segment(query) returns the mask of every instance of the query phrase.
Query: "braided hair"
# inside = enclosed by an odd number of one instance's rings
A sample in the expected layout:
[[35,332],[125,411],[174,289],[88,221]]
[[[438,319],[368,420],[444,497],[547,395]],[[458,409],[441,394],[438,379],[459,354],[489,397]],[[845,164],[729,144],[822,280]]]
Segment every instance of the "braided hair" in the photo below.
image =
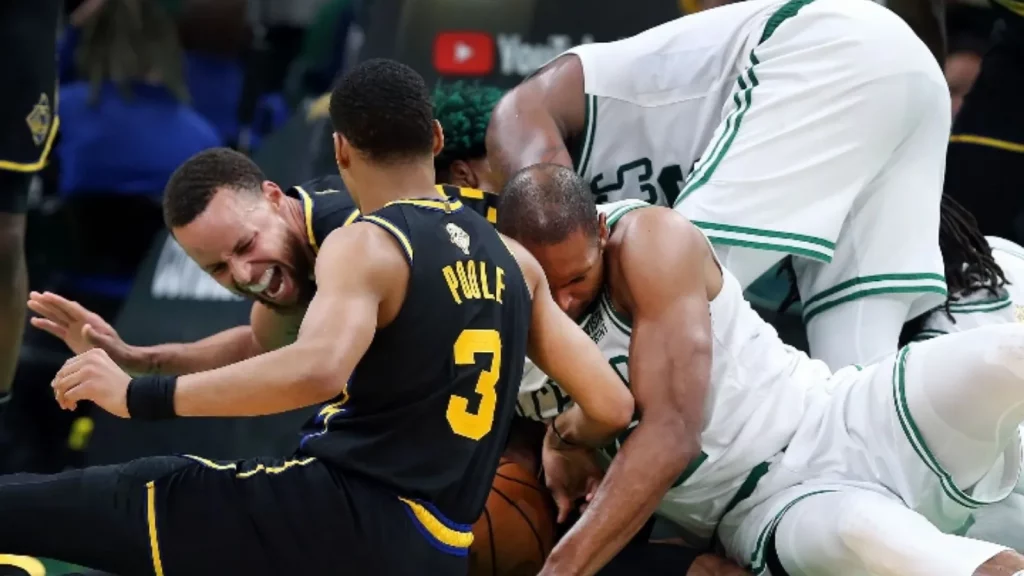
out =
[[81,43],[76,52],[76,62],[79,74],[91,84],[90,103],[95,103],[104,82],[111,81],[126,99],[132,99],[131,83],[146,80],[156,80],[169,89],[180,102],[189,102],[189,94],[184,78],[182,55],[175,24],[160,4],[152,0],[109,0],[83,23]]
[[451,164],[456,160],[480,159],[486,157],[485,138],[492,109],[503,95],[503,91],[494,87],[476,84],[471,85],[461,81],[445,85],[438,85],[433,94],[434,116],[440,123],[444,132],[444,149],[434,158],[435,170],[439,181],[449,181]]
[[1003,271],[994,260],[991,248],[978,227],[975,217],[961,205],[949,196],[944,194],[940,206],[940,224],[939,243],[944,261],[946,278],[949,295],[946,305],[948,315],[948,304],[973,291],[983,289],[995,296],[1008,282]]

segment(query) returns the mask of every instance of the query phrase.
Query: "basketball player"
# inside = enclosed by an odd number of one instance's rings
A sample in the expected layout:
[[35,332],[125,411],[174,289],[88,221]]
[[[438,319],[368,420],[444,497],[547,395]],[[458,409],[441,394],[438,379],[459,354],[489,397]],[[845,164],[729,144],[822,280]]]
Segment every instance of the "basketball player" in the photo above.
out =
[[444,131],[445,137],[445,147],[435,158],[435,168],[439,182],[491,192],[499,192],[500,186],[495,182],[496,176],[488,161],[485,140],[491,112],[504,93],[500,89],[485,85],[472,85],[459,81],[438,86],[433,93],[434,112]]
[[614,554],[655,509],[706,542],[718,537],[734,560],[748,565],[754,573],[877,575],[918,574],[991,575],[1024,570],[1024,559],[999,546],[944,534],[961,528],[972,510],[1009,495],[1021,466],[1021,445],[1016,425],[1024,419],[1024,329],[1015,325],[978,329],[970,338],[952,335],[911,346],[871,367],[851,367],[835,373],[784,344],[743,298],[738,281],[722,266],[698,229],[674,212],[631,200],[603,206],[599,216],[584,182],[567,168],[546,164],[518,172],[504,189],[499,225],[535,255],[546,271],[555,301],[588,332],[633,391],[640,417],[628,437],[616,442],[608,472],[583,516],[554,549],[543,574],[592,574]]
[[674,207],[709,235],[721,260],[745,289],[788,254],[794,256],[812,355],[835,367],[874,360],[897,349],[898,335],[904,322],[944,302],[946,291],[936,237],[950,109],[948,87],[934,57],[897,16],[866,0],[756,0],[732,4],[675,20],[622,41],[575,46],[505,96],[492,113],[487,145],[491,166],[506,176],[538,161],[573,166],[588,184],[598,204],[629,198]]
[[[74,353],[80,354],[94,347],[102,348],[120,366],[130,373],[180,375],[226,366],[293,342],[313,292],[309,276],[314,267],[319,247],[331,232],[355,221],[359,214],[354,201],[338,175],[325,176],[285,190],[269,180],[247,156],[227,148],[215,148],[198,153],[175,172],[167,185],[165,214],[169,226],[188,219],[190,213],[207,208],[211,197],[220,191],[236,191],[278,200],[276,207],[260,225],[262,232],[254,248],[239,256],[245,264],[270,258],[277,261],[276,269],[290,276],[300,293],[293,305],[284,305],[250,289],[245,281],[232,278],[221,268],[215,276],[224,286],[253,301],[250,325],[233,328],[194,343],[176,343],[145,347],[131,346],[122,341],[114,329],[100,317],[78,304],[53,293],[31,293],[27,306],[39,316],[30,319],[32,325],[62,339]],[[437,192],[457,199],[466,206],[495,222],[497,197],[480,191],[452,186],[436,186]],[[240,230],[228,226],[229,218],[211,220],[211,231],[233,241]]]
[[0,105],[0,414],[7,403],[20,349],[25,314],[24,303],[28,284],[24,250],[27,200],[32,179],[46,164],[58,128],[56,93],[56,39],[60,1],[10,0],[0,4],[0,52],[13,56],[5,61],[5,87]]
[[[540,267],[516,243],[503,241],[485,220],[434,189],[432,156],[443,144],[423,79],[404,64],[373,59],[353,69],[332,94],[331,113],[338,166],[361,213],[358,221],[326,236],[313,272],[316,288],[295,343],[227,367],[180,377],[129,377],[98,349],[70,359],[53,380],[56,399],[65,408],[87,399],[116,415],[141,419],[269,414],[327,402],[308,424],[294,459],[216,463],[193,457],[161,457],[49,476],[19,475],[0,479],[0,546],[13,552],[45,556],[128,574],[331,573],[343,564],[351,573],[464,574],[471,524],[482,511],[511,419],[523,358],[528,349],[537,364],[588,387],[617,380],[594,346],[552,303]],[[281,195],[247,195],[240,190],[211,190],[204,208],[194,203],[190,221],[172,221],[182,246],[208,269],[230,268],[248,289],[275,306],[290,308],[300,301],[302,282],[270,258],[249,262],[235,257],[260,247],[257,238]],[[592,420],[579,413],[556,424],[567,442],[589,442],[620,426],[632,411],[630,396],[619,383]],[[245,218],[248,232],[233,239],[222,231]],[[166,198],[169,213],[184,217],[182,198]]]
[[[974,217],[950,197],[943,197],[940,237],[951,299],[943,306],[917,319],[906,327],[905,335],[919,341],[985,326],[1020,322],[1024,303],[1024,248],[1003,238],[982,236]],[[1002,501],[976,511],[973,516],[973,524],[967,530],[966,536],[1006,545],[1024,554],[1024,531],[1018,528],[1019,519],[1024,517],[1024,474],[1012,494]]]

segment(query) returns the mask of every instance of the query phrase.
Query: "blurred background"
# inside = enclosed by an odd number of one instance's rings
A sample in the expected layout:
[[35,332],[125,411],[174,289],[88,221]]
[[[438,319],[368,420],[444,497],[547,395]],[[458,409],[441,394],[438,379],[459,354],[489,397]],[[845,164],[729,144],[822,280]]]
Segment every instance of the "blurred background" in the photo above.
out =
[[[130,345],[191,341],[248,321],[249,305],[222,289],[190,261],[164,230],[159,204],[161,191],[173,170],[190,155],[208,147],[231,146],[252,156],[272,180],[286,187],[334,171],[326,97],[334,81],[356,62],[373,57],[394,57],[418,69],[430,85],[459,79],[508,89],[552,57],[575,44],[624,38],[684,14],[711,8],[728,0],[176,0],[65,0],[58,25],[59,130],[47,164],[34,178],[29,201],[26,249],[31,289],[54,291],[102,315]],[[70,353],[59,339],[27,326],[10,408],[0,426],[0,472],[56,472],[66,467],[119,462],[144,455],[191,452],[215,459],[291,454],[302,413],[248,420],[197,420],[138,424],[84,411],[75,414],[58,411],[46,386]],[[923,38],[938,35],[955,114],[974,85],[995,39],[1017,76],[992,73],[987,90],[1005,92],[1022,85],[1024,41],[1005,30],[1016,9],[1024,20],[1024,2],[1009,2],[996,10],[985,0],[890,0],[890,7],[910,22]],[[958,199],[978,215],[984,232],[1021,242],[1022,191],[1011,171],[1019,169],[1023,146],[1004,148],[1006,169],[978,168],[970,146],[954,159],[955,137],[950,156],[950,179],[961,183]],[[796,344],[802,340],[798,318],[772,314],[779,295],[769,285],[750,294]],[[144,53],[155,70],[139,71],[134,62]],[[65,568],[53,563],[48,573],[60,575]],[[975,123],[1000,122],[987,115]]]

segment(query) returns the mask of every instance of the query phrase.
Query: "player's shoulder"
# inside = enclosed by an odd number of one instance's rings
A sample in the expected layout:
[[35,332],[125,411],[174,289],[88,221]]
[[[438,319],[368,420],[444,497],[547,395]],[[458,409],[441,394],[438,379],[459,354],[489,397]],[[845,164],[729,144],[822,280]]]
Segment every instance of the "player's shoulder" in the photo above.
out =
[[635,207],[620,214],[611,214],[605,219],[609,229],[609,247],[613,255],[621,259],[641,261],[670,257],[695,252],[710,252],[710,248],[702,232],[684,216],[672,209],[660,206],[645,205]]
[[406,273],[413,262],[414,252],[406,232],[382,217],[371,215],[364,215],[349,225],[332,231],[325,239],[319,251],[316,262],[315,273],[318,287],[321,287],[325,276],[359,273],[388,275],[394,273]]
[[314,196],[323,196],[336,194],[340,194],[345,197],[349,197],[347,190],[340,176],[334,174],[316,177],[301,183],[293,186],[292,189],[301,191]]
[[527,289],[528,295],[531,299],[539,285],[545,278],[544,272],[539,262],[528,250],[515,240],[496,231],[495,234],[502,243],[510,255],[517,266],[520,274]]

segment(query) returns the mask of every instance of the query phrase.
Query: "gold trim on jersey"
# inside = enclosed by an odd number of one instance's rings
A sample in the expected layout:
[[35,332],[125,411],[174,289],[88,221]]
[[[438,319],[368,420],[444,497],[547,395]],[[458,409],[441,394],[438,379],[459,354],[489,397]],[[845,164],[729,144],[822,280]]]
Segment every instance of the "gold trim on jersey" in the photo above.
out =
[[1017,153],[1024,153],[1024,144],[1017,143],[999,139],[979,135],[965,134],[958,134],[950,137],[950,143],[958,143],[971,144],[989,147]]
[[[365,215],[360,219],[376,224],[392,234],[399,243],[404,251],[411,266],[413,259],[413,248],[405,233],[392,223],[385,219],[375,215]],[[432,201],[400,201],[397,203],[408,203],[416,205],[415,202],[434,202]]]
[[384,206],[401,205],[408,205],[450,212],[461,210],[464,206],[458,199],[451,199],[447,198],[444,200],[413,199],[406,199],[396,200],[388,203]]
[[311,195],[305,191],[303,187],[298,185],[294,188],[300,193],[303,206],[308,243],[309,243],[315,254],[318,254],[319,248],[314,232],[313,225],[313,201]]
[[353,223],[360,215],[360,211],[357,209],[353,209],[352,213],[347,217],[342,226],[344,227],[349,225]]

